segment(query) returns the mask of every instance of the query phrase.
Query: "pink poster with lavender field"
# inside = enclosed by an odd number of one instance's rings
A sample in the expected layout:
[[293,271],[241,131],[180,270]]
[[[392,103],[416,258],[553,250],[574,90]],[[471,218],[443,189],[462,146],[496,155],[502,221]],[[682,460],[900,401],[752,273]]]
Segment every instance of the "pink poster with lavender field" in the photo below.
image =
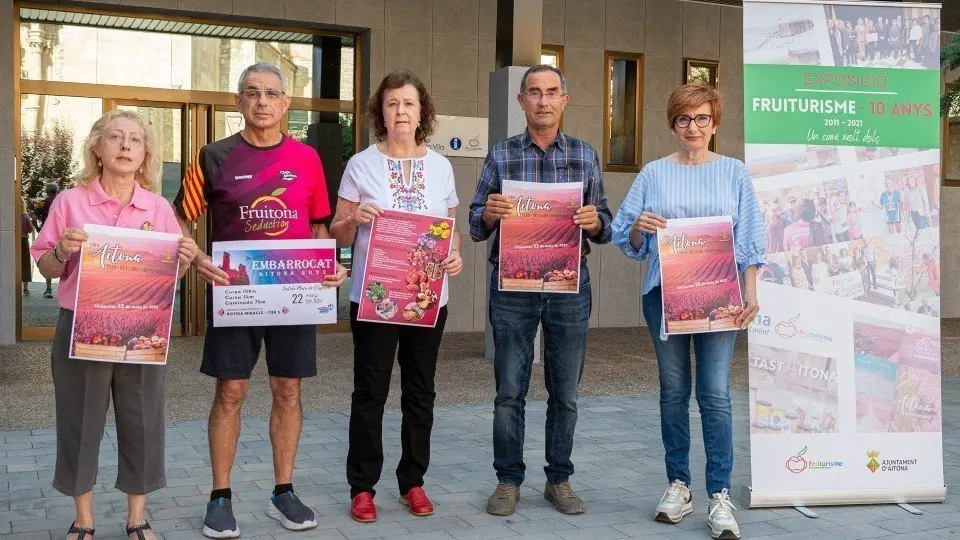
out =
[[579,293],[579,275],[582,235],[579,227],[574,221],[574,215],[582,205],[583,195],[583,182],[557,183],[542,183],[503,180],[502,193],[514,207],[514,213],[500,220],[499,266],[500,290],[518,292]]
[[663,311],[664,334],[684,334],[736,330],[736,317],[742,312],[743,307],[734,249],[733,223],[730,216],[710,217],[669,220],[665,228],[657,236],[660,262]]
[[178,250],[179,235],[122,228],[88,225],[84,229],[90,236],[81,249],[75,314],[72,331],[70,357],[85,360],[162,365],[166,364],[179,265]]
[[364,268],[362,292],[357,319],[370,322],[432,327],[436,326],[439,311],[443,303],[447,281],[442,262],[449,256],[456,221],[452,218],[389,210],[385,210],[373,223]]

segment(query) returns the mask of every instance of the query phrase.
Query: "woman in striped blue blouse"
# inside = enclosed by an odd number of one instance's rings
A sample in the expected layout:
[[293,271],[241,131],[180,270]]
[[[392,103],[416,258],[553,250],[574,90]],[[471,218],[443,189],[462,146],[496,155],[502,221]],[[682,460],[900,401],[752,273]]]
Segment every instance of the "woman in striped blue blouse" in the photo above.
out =
[[706,486],[710,499],[708,518],[713,538],[738,539],[740,534],[728,493],[733,462],[732,425],[729,379],[736,335],[734,331],[665,337],[661,332],[662,316],[659,261],[655,234],[671,219],[731,215],[734,223],[736,260],[745,283],[744,290],[745,309],[736,321],[738,328],[746,328],[758,312],[756,281],[759,266],[764,265],[767,243],[764,222],[747,169],[741,161],[708,151],[709,142],[720,122],[722,111],[721,96],[717,90],[701,85],[683,85],[673,92],[668,101],[668,125],[677,139],[678,152],[647,164],[637,176],[612,225],[613,240],[627,256],[638,261],[649,259],[643,290],[643,311],[655,345],[659,369],[661,425],[669,485],[656,510],[656,521],[676,523],[692,511],[689,462],[690,437],[688,412],[691,386],[690,342],[692,338],[697,358],[696,397],[700,408],[707,459]]

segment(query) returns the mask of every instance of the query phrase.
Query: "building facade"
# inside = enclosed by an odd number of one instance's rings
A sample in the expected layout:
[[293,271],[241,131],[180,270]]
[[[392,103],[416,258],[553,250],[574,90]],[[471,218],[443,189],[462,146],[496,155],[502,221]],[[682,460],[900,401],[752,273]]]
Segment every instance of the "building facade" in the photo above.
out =
[[[240,70],[256,59],[278,63],[288,77],[295,103],[284,126],[291,134],[314,145],[323,157],[334,192],[345,160],[368,141],[358,116],[370,93],[385,73],[404,66],[420,76],[436,101],[438,115],[488,117],[488,76],[495,66],[496,0],[131,0],[24,3],[0,0],[0,74],[0,131],[0,343],[50,338],[55,299],[43,298],[45,284],[34,268],[28,296],[22,294],[20,207],[36,205],[42,197],[35,195],[22,202],[21,183],[30,183],[34,194],[53,179],[28,159],[43,144],[58,144],[78,155],[80,140],[104,109],[133,107],[149,118],[160,138],[164,154],[163,195],[173,198],[183,167],[200,144],[236,132],[242,124],[229,99]],[[717,85],[725,97],[725,110],[716,141],[717,152],[743,158],[742,61],[742,8],[685,0],[543,0],[543,58],[562,67],[569,80],[570,101],[562,129],[603,151],[604,180],[612,211],[616,211],[642,165],[675,150],[665,117],[667,95],[680,83],[696,80]],[[589,254],[593,293],[592,327],[642,326],[640,304],[641,268],[609,244]],[[484,331],[486,312],[486,246],[464,238],[464,274],[450,281],[449,331]],[[960,121],[945,123],[942,205],[943,269],[954,268],[960,253],[960,220],[953,211],[960,205]],[[201,284],[187,279],[180,287],[178,333],[189,335],[203,332]],[[467,212],[483,159],[455,157],[452,161],[461,205],[457,216],[462,234],[467,235]],[[948,271],[942,277],[943,317],[960,317],[960,276]],[[71,127],[74,139],[59,142],[51,135],[56,125]]]

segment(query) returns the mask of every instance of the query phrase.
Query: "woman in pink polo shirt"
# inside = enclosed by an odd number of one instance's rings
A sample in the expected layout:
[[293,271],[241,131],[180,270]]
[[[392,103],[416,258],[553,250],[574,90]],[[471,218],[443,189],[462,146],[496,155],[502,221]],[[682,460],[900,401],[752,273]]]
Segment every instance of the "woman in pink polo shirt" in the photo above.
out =
[[[86,223],[181,234],[172,206],[157,193],[161,161],[153,132],[139,114],[115,109],[95,122],[83,146],[84,167],[78,178],[77,186],[58,195],[31,250],[43,277],[60,279],[58,299],[61,308],[52,346],[51,362],[56,404],[57,456],[53,488],[74,498],[77,515],[66,537],[71,540],[91,540],[94,536],[92,492],[97,476],[99,451],[111,395],[114,402],[119,458],[116,488],[128,494],[127,535],[133,540],[156,539],[144,517],[146,494],[166,486],[164,463],[164,367],[76,360],[68,357],[78,277],[79,249],[88,236],[82,229]],[[179,248],[181,276],[187,271],[199,250],[192,238],[182,237]]]

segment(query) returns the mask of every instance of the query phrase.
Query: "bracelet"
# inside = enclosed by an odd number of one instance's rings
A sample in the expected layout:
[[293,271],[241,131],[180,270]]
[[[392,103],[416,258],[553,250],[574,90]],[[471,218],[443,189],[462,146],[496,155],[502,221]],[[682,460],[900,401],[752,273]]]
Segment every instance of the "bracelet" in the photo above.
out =
[[65,260],[61,260],[58,255],[58,249],[60,245],[60,242],[57,242],[57,243],[52,250],[53,255],[55,259],[59,264],[64,265],[65,265],[67,261]]

